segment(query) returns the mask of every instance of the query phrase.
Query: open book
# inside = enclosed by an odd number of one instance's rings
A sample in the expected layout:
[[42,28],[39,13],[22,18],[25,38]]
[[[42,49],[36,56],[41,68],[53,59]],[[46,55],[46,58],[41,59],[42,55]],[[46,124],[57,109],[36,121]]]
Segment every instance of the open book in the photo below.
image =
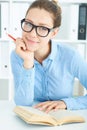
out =
[[17,106],[14,108],[14,112],[21,118],[26,122],[30,124],[33,124],[46,125],[54,126],[59,125],[71,123],[84,122],[85,122],[84,118],[76,113],[78,112],[76,111],[64,110],[60,110],[48,112],[50,113],[48,114],[44,112],[39,110],[32,107],[24,106]]

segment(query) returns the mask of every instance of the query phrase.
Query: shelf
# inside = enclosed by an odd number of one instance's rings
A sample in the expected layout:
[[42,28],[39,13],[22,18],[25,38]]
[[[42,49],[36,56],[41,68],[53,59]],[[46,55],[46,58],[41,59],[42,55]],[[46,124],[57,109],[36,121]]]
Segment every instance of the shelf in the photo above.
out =
[[54,41],[56,41],[64,43],[68,43],[79,44],[86,44],[87,42],[87,40],[66,40],[58,39],[54,39]]
[[9,42],[9,40],[7,39],[0,38],[0,42]]
[[65,4],[63,3],[70,4],[78,4],[83,3],[87,3],[87,0],[59,0],[59,3]]
[[5,2],[9,2],[9,0],[0,0],[0,3]]
[[0,80],[4,79],[8,79],[9,80],[13,79],[11,75],[7,75],[9,76],[0,76]]
[[[58,2],[61,4],[74,4],[87,3],[87,0],[59,0]],[[33,0],[0,0],[0,2],[7,2],[20,3],[20,2],[27,3],[25,2],[29,3],[35,1]]]
[[24,3],[31,3],[35,0],[23,0],[17,1],[19,0],[13,0],[13,3],[21,3],[19,2]]
[[[68,3],[66,4],[78,3],[78,4],[81,3],[87,3],[87,0],[59,0],[59,3]],[[33,2],[35,0],[13,0],[13,2]]]

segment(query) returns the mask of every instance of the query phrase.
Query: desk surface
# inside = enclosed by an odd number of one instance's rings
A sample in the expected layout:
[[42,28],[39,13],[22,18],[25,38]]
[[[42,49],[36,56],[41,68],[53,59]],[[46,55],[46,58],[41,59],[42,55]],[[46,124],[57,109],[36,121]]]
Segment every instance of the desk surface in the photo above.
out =
[[81,115],[84,116],[85,120],[86,118],[86,122],[84,123],[79,123],[69,124],[58,126],[51,127],[49,126],[44,126],[34,125],[30,125],[24,122],[24,121],[17,117],[13,111],[13,109],[15,105],[13,102],[5,101],[0,101],[0,130],[39,130],[37,129],[42,130],[46,130],[44,129],[49,130],[54,130],[52,129],[57,130],[73,130],[74,127],[76,130],[86,130],[87,128],[87,110],[79,110],[78,113],[79,111]]

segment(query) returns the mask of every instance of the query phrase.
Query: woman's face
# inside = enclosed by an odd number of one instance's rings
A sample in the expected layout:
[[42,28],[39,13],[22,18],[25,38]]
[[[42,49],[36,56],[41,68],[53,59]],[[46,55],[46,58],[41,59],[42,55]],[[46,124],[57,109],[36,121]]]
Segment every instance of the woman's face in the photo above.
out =
[[[38,36],[38,34],[36,32],[35,28],[30,32],[24,32],[23,30],[22,36],[27,48],[27,50],[36,51],[42,48],[45,48],[49,42],[49,40],[53,37],[54,33],[53,32],[55,31],[51,31],[46,37],[42,37]],[[48,12],[43,9],[35,8],[31,9],[30,9],[26,17],[27,21],[28,21],[32,24],[37,26],[41,26],[46,27],[50,29],[53,28],[53,22],[52,15]]]

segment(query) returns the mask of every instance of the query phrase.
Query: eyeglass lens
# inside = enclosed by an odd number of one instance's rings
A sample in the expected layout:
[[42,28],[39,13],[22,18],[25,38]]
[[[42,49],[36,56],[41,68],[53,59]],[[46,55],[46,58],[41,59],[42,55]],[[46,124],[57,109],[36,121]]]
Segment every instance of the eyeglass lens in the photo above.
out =
[[23,31],[28,32],[30,32],[35,28],[36,33],[40,36],[42,37],[46,37],[49,33],[51,29],[48,28],[43,26],[37,26],[27,21],[23,20],[21,23],[21,28],[22,26]]

